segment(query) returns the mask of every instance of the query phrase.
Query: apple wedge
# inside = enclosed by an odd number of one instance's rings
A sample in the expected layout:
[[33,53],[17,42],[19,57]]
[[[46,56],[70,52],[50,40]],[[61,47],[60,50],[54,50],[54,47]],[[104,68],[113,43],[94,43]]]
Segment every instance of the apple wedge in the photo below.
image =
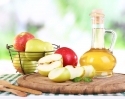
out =
[[84,67],[85,73],[83,76],[84,77],[88,77],[93,78],[94,77],[96,72],[93,66],[91,65],[87,65],[89,66],[81,66],[83,69]]
[[51,71],[50,72],[48,76],[48,78],[52,80],[52,81],[59,82],[64,82],[70,79],[70,73],[67,68],[61,67],[63,68],[56,68]]
[[63,67],[62,58],[63,57],[59,54],[50,54],[52,55],[48,55],[43,57],[38,61],[38,65],[37,69],[40,74],[44,76],[48,76],[49,72],[55,68]]
[[85,71],[83,70],[85,69],[79,66],[73,67],[72,65],[68,65],[64,67],[67,68],[69,70],[70,74],[70,78],[71,80],[77,77],[82,77],[83,76]]

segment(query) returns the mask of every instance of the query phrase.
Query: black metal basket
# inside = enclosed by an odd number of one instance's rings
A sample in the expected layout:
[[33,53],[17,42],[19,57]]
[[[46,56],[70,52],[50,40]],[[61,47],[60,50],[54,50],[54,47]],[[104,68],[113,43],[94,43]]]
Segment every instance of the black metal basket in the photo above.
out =
[[30,52],[16,51],[13,47],[13,45],[10,45],[6,44],[6,47],[9,52],[10,57],[13,65],[17,71],[18,72],[24,75],[26,74],[30,74],[36,72],[37,65],[37,61],[41,58],[48,54],[50,54],[54,53],[54,51],[58,49],[59,47],[60,49],[60,46],[55,44],[53,44],[54,48],[54,50],[52,51],[36,52]]

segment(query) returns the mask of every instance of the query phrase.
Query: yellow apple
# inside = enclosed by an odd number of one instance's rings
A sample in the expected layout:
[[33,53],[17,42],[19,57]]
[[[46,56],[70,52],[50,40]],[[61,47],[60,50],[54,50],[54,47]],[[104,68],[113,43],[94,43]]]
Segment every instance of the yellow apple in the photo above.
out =
[[37,61],[46,54],[42,52],[46,51],[45,50],[44,43],[42,40],[34,38],[35,39],[31,39],[27,41],[25,51],[26,53],[25,54],[28,59],[33,61]]
[[[32,61],[28,60],[25,56],[25,53],[21,52],[20,55],[20,59],[18,54],[14,56],[13,61],[13,65],[18,72],[22,73],[27,74],[35,72],[37,66],[37,62],[36,61]],[[21,66],[22,64],[22,68]],[[20,62],[21,62],[21,63],[20,64]]]
[[[55,53],[54,52],[54,46],[49,42],[44,42],[45,51],[48,51],[44,54],[47,55]],[[49,53],[49,51],[50,51],[50,52]]]
[[56,68],[51,71],[50,72],[48,76],[48,78],[52,80],[52,81],[59,82],[64,82],[70,79],[70,73],[67,68],[61,67],[63,68]]
[[54,49],[53,45],[49,42],[44,42],[45,50],[48,51],[53,51]]

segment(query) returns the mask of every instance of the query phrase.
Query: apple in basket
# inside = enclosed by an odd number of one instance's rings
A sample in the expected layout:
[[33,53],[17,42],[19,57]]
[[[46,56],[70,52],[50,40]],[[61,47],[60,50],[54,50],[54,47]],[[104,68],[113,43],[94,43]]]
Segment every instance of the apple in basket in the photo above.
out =
[[25,54],[28,59],[33,61],[37,61],[41,58],[47,54],[46,51],[47,53],[48,51],[48,54],[51,54],[51,50],[52,52],[54,49],[53,45],[51,43],[43,41],[39,39],[33,38],[35,39],[32,39],[28,41],[27,41],[26,45]]
[[40,74],[44,76],[48,76],[49,72],[55,68],[58,68],[63,67],[63,63],[62,60],[63,62],[62,57],[60,54],[53,54],[45,56],[40,59],[39,58],[38,65],[37,69]]
[[[37,63],[36,61],[31,61],[27,59],[25,56],[25,53],[23,52],[20,53],[20,59],[18,54],[13,57],[13,65],[17,71],[20,73],[29,74],[29,73],[32,73],[35,72],[36,69]],[[22,67],[21,67],[21,64],[22,64]],[[21,62],[21,63],[20,62]],[[23,69],[22,69],[23,68]]]
[[18,34],[14,39],[13,46],[15,50],[20,51],[25,51],[25,46],[27,41],[33,38],[35,38],[34,35],[30,34],[32,33],[26,32],[22,32]]

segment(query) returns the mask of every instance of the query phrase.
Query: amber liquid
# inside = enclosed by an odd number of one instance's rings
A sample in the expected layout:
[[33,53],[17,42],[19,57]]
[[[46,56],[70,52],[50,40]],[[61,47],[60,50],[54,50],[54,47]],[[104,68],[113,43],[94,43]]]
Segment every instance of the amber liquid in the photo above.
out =
[[116,59],[108,49],[97,49],[91,48],[91,49],[81,56],[80,60],[79,61],[81,66],[90,65],[91,65],[95,68],[96,72],[96,76],[94,77],[100,77],[98,78],[102,77],[100,78],[104,77],[102,78],[107,77],[109,77],[113,75],[113,68],[115,67],[116,63]]

